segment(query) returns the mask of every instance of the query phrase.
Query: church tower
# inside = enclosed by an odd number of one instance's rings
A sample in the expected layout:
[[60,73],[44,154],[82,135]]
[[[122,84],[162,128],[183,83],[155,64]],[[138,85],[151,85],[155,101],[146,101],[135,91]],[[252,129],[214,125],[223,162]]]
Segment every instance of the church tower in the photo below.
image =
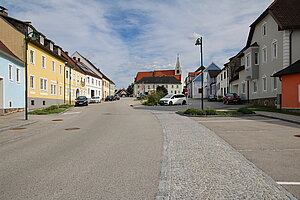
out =
[[175,69],[175,75],[181,75],[182,73],[182,72],[179,59],[179,54],[177,54],[177,59]]

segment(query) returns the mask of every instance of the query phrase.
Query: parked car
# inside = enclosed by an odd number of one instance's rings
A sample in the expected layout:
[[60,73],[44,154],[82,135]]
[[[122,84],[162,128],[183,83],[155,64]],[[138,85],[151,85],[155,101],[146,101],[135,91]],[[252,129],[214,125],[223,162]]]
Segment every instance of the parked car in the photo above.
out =
[[105,101],[114,101],[114,99],[115,101],[114,96],[107,96],[105,99]]
[[223,103],[226,104],[233,103],[237,103],[235,104],[241,103],[241,98],[235,93],[227,93],[223,98]]
[[138,94],[137,97],[138,100],[140,100],[148,96],[144,94]]
[[88,104],[88,98],[85,96],[78,96],[75,100],[75,106],[80,106],[78,105],[87,106]]
[[216,95],[209,95],[208,97],[208,101],[217,101],[218,99]]
[[120,96],[116,95],[114,97],[115,100],[120,100]]
[[101,103],[101,98],[99,96],[95,96],[90,99],[90,103]]
[[171,105],[180,104],[185,105],[187,102],[186,98],[184,94],[169,94],[165,96],[159,100],[159,104],[162,105]]

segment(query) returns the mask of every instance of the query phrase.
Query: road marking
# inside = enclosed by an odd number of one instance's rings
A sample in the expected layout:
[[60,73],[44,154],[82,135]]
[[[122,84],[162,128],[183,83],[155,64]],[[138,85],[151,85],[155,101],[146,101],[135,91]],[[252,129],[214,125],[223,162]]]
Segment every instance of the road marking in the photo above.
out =
[[70,112],[68,113],[63,113],[63,115],[76,114],[82,113],[80,112]]
[[264,149],[260,150],[261,149],[254,150],[248,149],[250,150],[238,150],[236,151],[243,152],[247,152],[262,151],[272,151],[276,152],[281,151],[300,151],[300,149],[268,149],[262,150]]
[[284,185],[300,185],[300,182],[277,182],[277,184]]
[[206,121],[201,121],[195,120],[198,122],[208,122],[212,123],[227,122],[225,123],[230,122],[261,122],[276,121],[281,121],[277,119],[269,119],[267,120],[222,120]]

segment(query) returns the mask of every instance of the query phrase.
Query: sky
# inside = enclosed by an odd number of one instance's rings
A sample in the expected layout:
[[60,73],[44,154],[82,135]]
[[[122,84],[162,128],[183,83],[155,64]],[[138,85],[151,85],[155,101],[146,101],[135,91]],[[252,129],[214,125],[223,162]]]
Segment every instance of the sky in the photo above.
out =
[[179,55],[184,78],[188,72],[195,71],[200,65],[199,46],[195,46],[195,42],[198,36],[203,36],[203,58],[205,67],[213,62],[222,68],[229,58],[235,55],[245,46],[248,35],[250,25],[274,0],[0,0],[0,5],[8,9],[9,16],[25,21],[30,21],[35,28],[70,54],[77,51],[97,66],[107,76],[116,83],[116,88],[127,88],[139,71],[148,71],[170,69],[175,69],[177,54]]

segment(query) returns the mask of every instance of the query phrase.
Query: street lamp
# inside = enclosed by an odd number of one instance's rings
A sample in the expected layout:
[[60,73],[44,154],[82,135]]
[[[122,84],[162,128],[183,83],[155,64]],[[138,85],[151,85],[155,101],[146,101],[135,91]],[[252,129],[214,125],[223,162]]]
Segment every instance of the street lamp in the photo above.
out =
[[36,32],[32,30],[32,31],[28,33],[27,31],[25,32],[24,41],[24,60],[25,78],[25,120],[28,120],[28,75],[27,77],[28,73],[27,59],[28,43],[29,39],[34,40],[38,39],[39,34]]
[[[203,66],[203,56],[202,45],[203,47],[202,35],[199,39],[198,37],[195,44],[197,46],[199,46],[200,64],[202,68]],[[204,109],[203,106],[203,97],[204,93],[203,84],[204,74],[203,76],[203,71],[200,73],[202,73],[201,86],[202,87],[201,90],[202,95],[201,96],[201,106],[202,110]]]

